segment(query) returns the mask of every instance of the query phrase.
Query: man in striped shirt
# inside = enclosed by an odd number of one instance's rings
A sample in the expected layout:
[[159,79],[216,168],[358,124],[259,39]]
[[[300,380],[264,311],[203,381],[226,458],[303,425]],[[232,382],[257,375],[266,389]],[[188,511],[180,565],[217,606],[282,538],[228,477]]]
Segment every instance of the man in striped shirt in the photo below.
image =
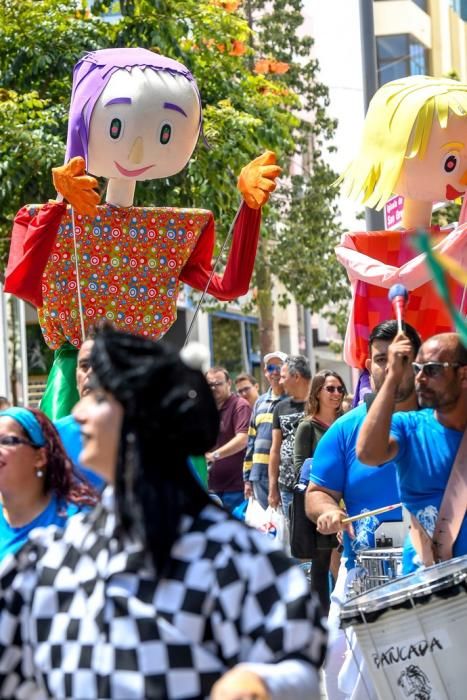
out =
[[268,468],[269,456],[272,440],[272,419],[275,406],[286,396],[283,388],[280,384],[280,370],[287,357],[286,353],[275,351],[265,355],[263,359],[264,365],[264,374],[270,386],[267,392],[260,396],[254,407],[249,428],[247,449],[243,466],[244,490],[245,499],[254,496],[265,510],[268,506]]

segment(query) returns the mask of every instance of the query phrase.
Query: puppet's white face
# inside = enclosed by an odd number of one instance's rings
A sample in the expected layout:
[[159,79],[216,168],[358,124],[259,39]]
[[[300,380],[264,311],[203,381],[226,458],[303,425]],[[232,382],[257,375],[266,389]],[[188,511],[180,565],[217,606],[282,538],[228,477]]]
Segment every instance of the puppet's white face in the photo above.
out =
[[183,76],[134,68],[130,71],[118,70],[110,79],[95,105],[90,122],[87,168],[88,172],[96,176],[135,181],[140,181],[163,178],[176,174],[188,163],[197,141],[200,127],[200,109],[198,97],[192,84]]
[[417,157],[404,160],[400,176],[395,188],[395,193],[416,200],[430,202],[453,200],[463,195],[467,189],[467,117],[460,117],[451,115],[446,128],[441,128],[436,117],[433,126],[424,158]]

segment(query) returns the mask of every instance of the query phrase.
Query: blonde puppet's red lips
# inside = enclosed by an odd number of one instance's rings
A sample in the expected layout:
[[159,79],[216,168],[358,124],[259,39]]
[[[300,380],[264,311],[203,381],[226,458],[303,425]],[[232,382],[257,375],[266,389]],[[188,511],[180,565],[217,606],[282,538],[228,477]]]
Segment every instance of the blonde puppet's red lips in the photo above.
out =
[[452,185],[448,184],[446,187],[446,199],[450,201],[454,200],[464,195],[464,192],[461,192],[455,189]]

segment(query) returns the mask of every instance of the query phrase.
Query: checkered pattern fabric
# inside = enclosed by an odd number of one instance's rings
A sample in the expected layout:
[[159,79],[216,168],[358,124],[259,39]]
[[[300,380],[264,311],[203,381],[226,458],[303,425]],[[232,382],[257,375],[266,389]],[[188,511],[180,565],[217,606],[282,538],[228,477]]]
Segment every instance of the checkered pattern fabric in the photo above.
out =
[[17,556],[5,559],[0,572],[0,698],[38,700],[50,698],[81,700],[207,698],[214,681],[227,669],[242,661],[275,663],[285,659],[302,659],[318,667],[323,661],[325,637],[316,600],[310,596],[306,577],[283,556],[265,536],[244,526],[216,507],[208,505],[195,520],[186,516],[171,555],[170,567],[165,578],[158,578],[141,544],[117,538],[117,529],[108,489],[105,501],[89,514],[72,518],[62,536],[58,530],[39,531]]

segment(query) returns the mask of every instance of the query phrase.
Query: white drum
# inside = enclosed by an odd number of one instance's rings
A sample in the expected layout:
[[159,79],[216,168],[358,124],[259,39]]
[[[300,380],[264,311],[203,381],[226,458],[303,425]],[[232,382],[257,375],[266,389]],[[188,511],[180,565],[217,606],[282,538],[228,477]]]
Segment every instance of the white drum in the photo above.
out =
[[352,626],[380,700],[467,700],[467,663],[465,650],[467,642],[467,555],[416,572],[352,598],[343,607],[341,613],[341,624],[347,633]]

